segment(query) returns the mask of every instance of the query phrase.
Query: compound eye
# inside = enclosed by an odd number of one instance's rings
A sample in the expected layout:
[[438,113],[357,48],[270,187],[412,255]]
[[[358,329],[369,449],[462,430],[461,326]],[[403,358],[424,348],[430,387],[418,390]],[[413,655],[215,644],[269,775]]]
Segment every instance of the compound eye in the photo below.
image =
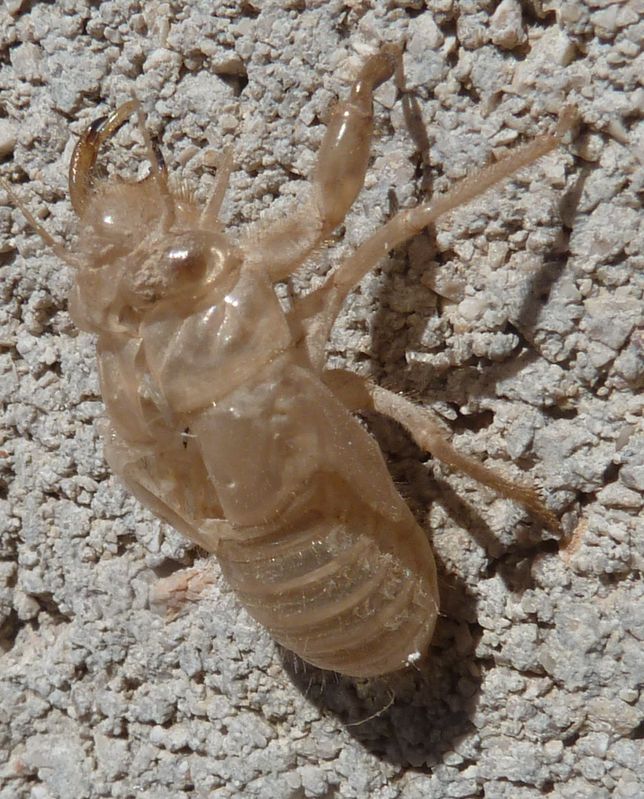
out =
[[193,237],[186,236],[183,240],[175,241],[165,252],[163,258],[168,269],[168,279],[180,289],[183,285],[187,286],[202,280],[205,274],[208,260],[208,256],[201,241],[196,241]]
[[154,252],[137,268],[125,277],[125,289],[128,299],[134,307],[143,307],[152,305],[164,299],[196,296],[201,292],[206,281],[209,261],[209,251],[200,237],[193,234],[175,236],[170,243]]

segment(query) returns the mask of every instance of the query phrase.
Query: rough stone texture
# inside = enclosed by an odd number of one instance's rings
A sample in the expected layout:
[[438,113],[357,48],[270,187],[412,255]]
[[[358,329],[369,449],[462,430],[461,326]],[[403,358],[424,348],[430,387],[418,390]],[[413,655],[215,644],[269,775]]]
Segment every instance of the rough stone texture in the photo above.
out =
[[[548,156],[506,186],[463,209],[383,262],[352,296],[331,343],[328,357],[417,399],[445,417],[459,446],[514,476],[537,481],[564,521],[565,542],[537,529],[517,508],[430,461],[390,422],[370,419],[396,480],[432,539],[440,565],[443,612],[427,668],[366,683],[317,673],[283,654],[241,609],[213,568],[212,585],[171,622],[153,613],[148,596],[159,579],[203,557],[129,498],[104,465],[95,423],[101,414],[91,337],[75,332],[65,309],[70,274],[27,228],[20,213],[0,205],[0,401],[2,405],[0,468],[0,798],[208,797],[424,799],[441,797],[620,799],[642,796],[642,707],[644,616],[642,596],[644,458],[642,297],[644,240],[639,200],[644,180],[642,57],[643,2],[470,0],[166,2],[60,0],[47,4],[10,0],[0,9],[0,167],[54,235],[73,242],[74,220],[66,194],[66,169],[75,135],[135,89],[145,105],[170,167],[206,195],[220,150],[233,145],[237,165],[224,211],[232,230],[270,210],[279,212],[304,191],[330,106],[380,40],[407,41],[406,74],[419,110],[416,127],[406,122],[392,82],[379,89],[374,165],[334,253],[319,257],[318,276],[393,210],[446,187],[508,145],[550,128],[565,101],[577,105],[583,124],[574,144]],[[125,129],[108,159],[114,169],[136,170],[136,135]],[[311,268],[294,280],[293,291],[302,292],[318,279]]]

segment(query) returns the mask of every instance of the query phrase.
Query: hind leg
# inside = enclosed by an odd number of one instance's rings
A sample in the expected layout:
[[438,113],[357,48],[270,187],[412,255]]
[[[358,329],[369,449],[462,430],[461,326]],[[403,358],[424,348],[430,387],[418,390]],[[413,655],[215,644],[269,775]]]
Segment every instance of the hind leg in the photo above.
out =
[[423,409],[401,396],[385,389],[353,373],[341,370],[331,370],[323,374],[324,381],[350,410],[374,410],[399,422],[410,434],[418,446],[450,467],[493,489],[497,494],[519,504],[546,527],[554,532],[560,532],[560,521],[545,505],[534,487],[514,482],[454,448],[447,440],[445,431],[428,410]]

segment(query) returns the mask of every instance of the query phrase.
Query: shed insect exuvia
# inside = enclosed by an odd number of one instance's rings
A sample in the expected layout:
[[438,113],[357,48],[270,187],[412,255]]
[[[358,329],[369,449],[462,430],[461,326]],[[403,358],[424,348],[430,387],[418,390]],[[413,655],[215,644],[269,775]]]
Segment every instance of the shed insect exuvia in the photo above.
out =
[[[439,609],[435,564],[427,538],[395,488],[376,443],[350,412],[372,408],[397,420],[431,454],[524,506],[546,525],[557,528],[557,519],[542,503],[536,490],[509,481],[453,449],[427,413],[407,400],[349,372],[325,369],[325,343],[346,296],[381,258],[440,217],[472,199],[557,146],[570,124],[570,114],[563,114],[555,133],[538,137],[429,202],[397,213],[331,273],[324,283],[284,312],[272,288],[322,246],[345,216],[362,187],[369,160],[374,88],[394,75],[401,48],[387,44],[365,62],[346,101],[337,105],[325,134],[307,202],[257,235],[249,232],[234,243],[224,233],[218,216],[230,169],[220,169],[212,197],[203,209],[185,192],[171,189],[163,162],[145,129],[138,101],[132,100],[90,125],[75,147],[69,174],[70,199],[81,221],[78,253],[71,254],[39,225],[5,183],[4,187],[45,242],[77,272],[69,310],[78,327],[96,334],[101,387],[108,415],[103,431],[107,462],[143,504],[218,559],[224,575],[245,607],[281,644],[316,666],[355,676],[381,675],[414,662],[427,650]],[[95,172],[102,144],[134,113],[145,138],[152,172],[143,181],[100,180]]]

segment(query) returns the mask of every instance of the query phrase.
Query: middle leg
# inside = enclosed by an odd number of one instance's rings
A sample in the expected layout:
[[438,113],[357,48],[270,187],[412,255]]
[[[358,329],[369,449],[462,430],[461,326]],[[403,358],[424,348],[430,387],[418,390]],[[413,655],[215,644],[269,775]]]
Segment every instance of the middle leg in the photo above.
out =
[[516,148],[499,161],[488,165],[462,180],[451,190],[426,203],[400,211],[362,244],[330,275],[322,286],[299,300],[293,311],[293,322],[301,329],[302,343],[312,364],[322,371],[325,361],[325,347],[335,320],[347,296],[367,273],[392,250],[410,239],[439,218],[478,197],[494,186],[557,147],[565,134],[572,126],[575,118],[572,109],[564,108],[555,131],[541,136],[521,147]]

